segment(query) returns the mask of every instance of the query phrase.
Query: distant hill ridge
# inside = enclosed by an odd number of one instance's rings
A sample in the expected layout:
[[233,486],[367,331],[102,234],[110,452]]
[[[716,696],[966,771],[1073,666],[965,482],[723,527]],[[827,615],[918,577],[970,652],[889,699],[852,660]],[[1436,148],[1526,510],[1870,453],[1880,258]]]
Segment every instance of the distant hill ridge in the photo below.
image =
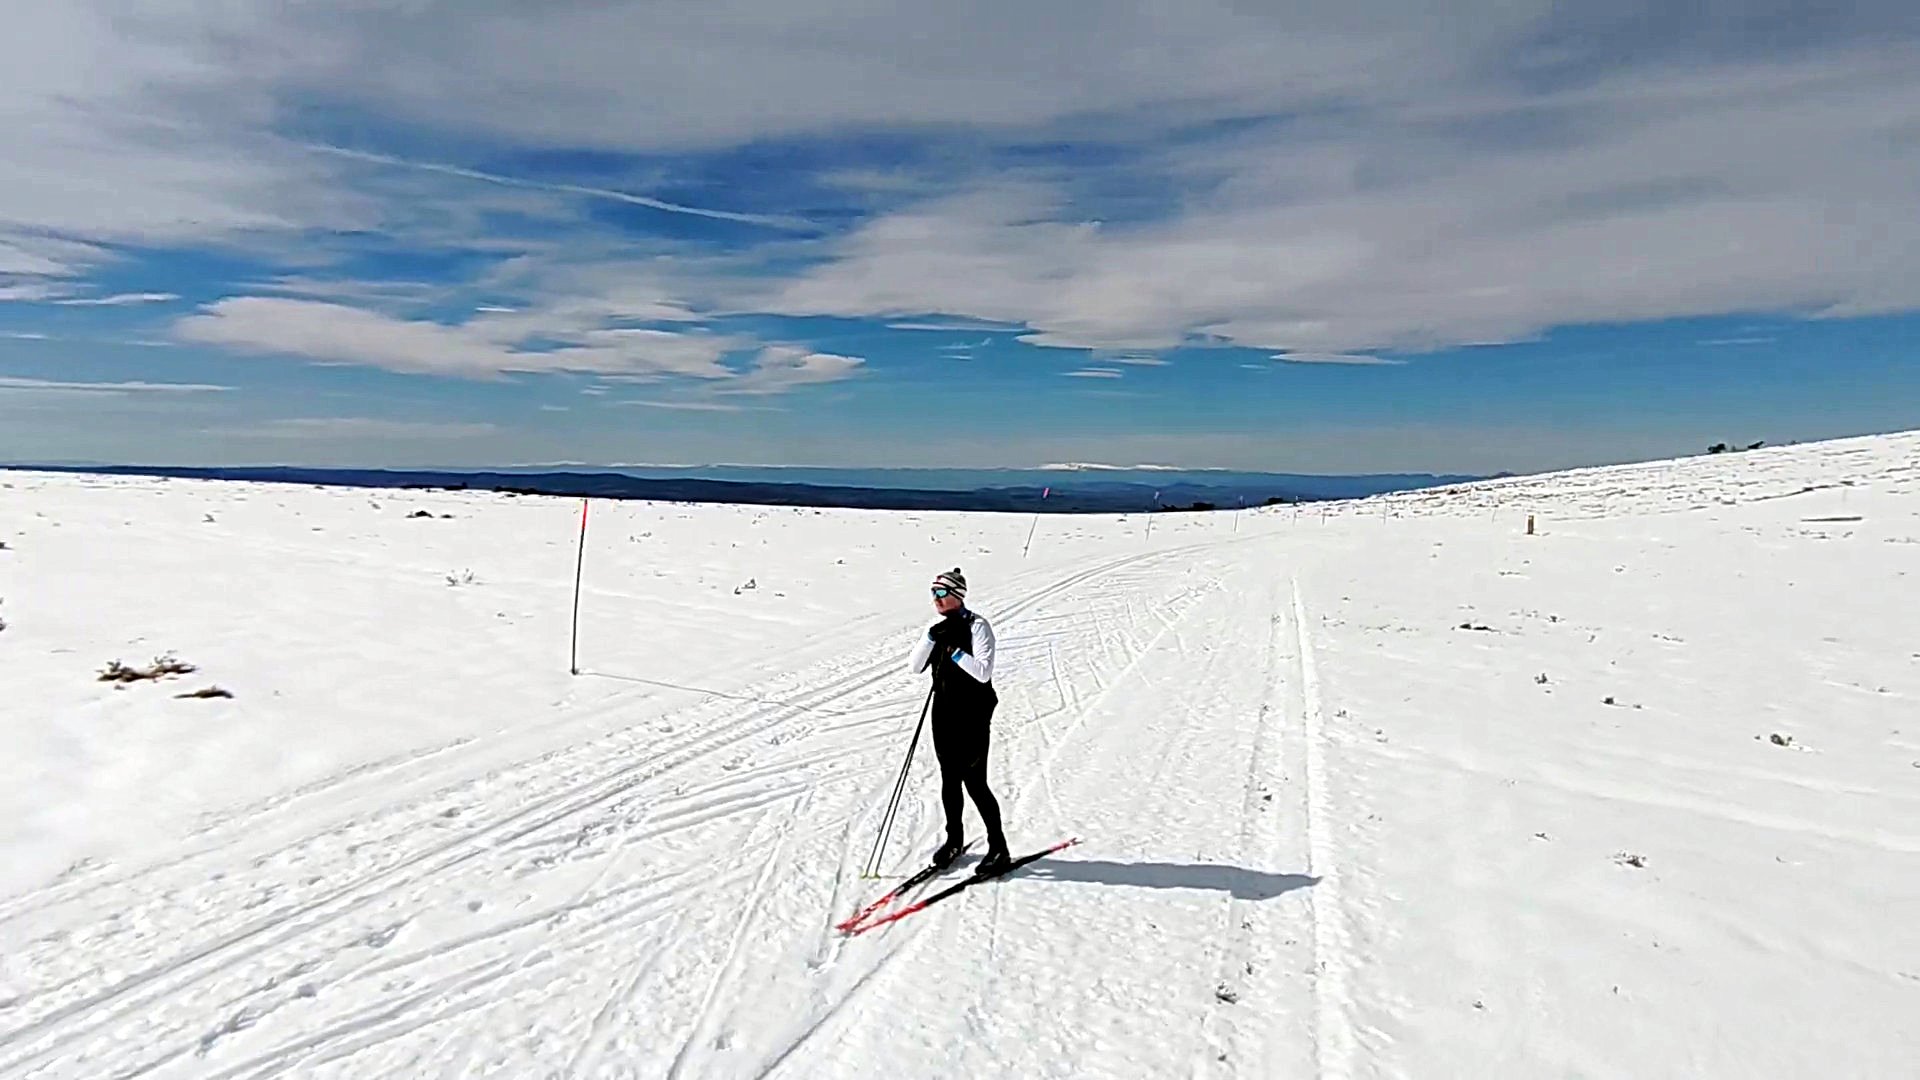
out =
[[[872,509],[1100,513],[1219,508],[1340,499],[1466,482],[1487,477],[1416,474],[1321,476],[1219,472],[1152,472],[1144,479],[1123,479],[1130,470],[1069,471],[1062,474],[1032,470],[961,472],[934,470],[865,471],[866,476],[912,481],[923,477],[1003,477],[1016,482],[952,487],[766,479],[767,469],[732,468],[756,478],[728,479],[713,475],[729,468],[710,469],[706,476],[641,476],[619,471],[333,469],[284,466],[220,467],[53,464],[9,466],[5,469],[380,488],[465,489],[576,497]],[[864,475],[858,470],[794,469],[777,472],[837,479]]]

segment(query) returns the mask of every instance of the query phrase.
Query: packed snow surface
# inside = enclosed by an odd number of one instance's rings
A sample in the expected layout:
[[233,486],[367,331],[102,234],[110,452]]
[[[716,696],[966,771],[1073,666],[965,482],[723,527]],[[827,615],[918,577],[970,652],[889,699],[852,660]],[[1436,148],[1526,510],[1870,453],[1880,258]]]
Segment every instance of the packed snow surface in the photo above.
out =
[[[0,1077],[1572,1077],[1910,1077],[1920,1044],[1920,433],[1515,479],[1342,503],[1228,513],[1038,518],[1019,516],[595,502],[588,513],[577,676],[568,671],[579,502],[478,492],[399,492],[18,473],[0,480]],[[1077,836],[1083,843],[865,935],[843,937],[832,925],[888,887],[860,876],[926,692],[904,661],[932,614],[927,580],[958,564],[1000,639],[991,773],[1017,854]],[[923,737],[884,867],[889,879],[919,868],[940,837],[935,764]],[[169,654],[191,672],[101,682],[110,661],[140,671]]]

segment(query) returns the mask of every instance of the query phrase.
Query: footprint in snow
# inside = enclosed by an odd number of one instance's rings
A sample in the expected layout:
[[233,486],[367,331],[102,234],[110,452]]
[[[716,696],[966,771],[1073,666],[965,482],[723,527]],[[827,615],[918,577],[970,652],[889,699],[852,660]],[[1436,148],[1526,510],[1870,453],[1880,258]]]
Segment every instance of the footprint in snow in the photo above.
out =
[[198,1051],[199,1056],[206,1056],[216,1043],[228,1035],[236,1033],[254,1025],[262,1014],[257,1006],[247,1006],[228,1018],[221,1026],[202,1036]]
[[373,948],[382,948],[391,943],[395,938],[405,923],[397,923],[373,932],[361,939],[360,944]]

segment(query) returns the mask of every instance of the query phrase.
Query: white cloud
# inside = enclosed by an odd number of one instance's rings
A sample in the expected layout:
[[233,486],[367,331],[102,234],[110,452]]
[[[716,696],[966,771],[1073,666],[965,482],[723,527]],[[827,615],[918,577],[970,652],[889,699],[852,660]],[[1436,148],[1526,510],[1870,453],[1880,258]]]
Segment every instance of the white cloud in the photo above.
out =
[[174,394],[225,392],[234,388],[218,385],[178,383],[159,383],[140,381],[100,382],[44,380],[31,378],[0,376],[0,392],[20,392],[73,394],[77,393],[122,395],[131,393]]
[[1275,361],[1294,364],[1350,365],[1361,366],[1402,365],[1407,361],[1362,354],[1336,353],[1281,353],[1270,357]]
[[1063,373],[1069,377],[1104,379],[1121,379],[1124,373],[1116,369],[1102,368],[1086,368]]
[[309,439],[454,439],[478,437],[494,433],[497,429],[494,424],[387,420],[379,418],[348,417],[279,418],[255,425],[219,430],[216,434],[239,437]]
[[52,299],[66,294],[69,289],[42,281],[32,281],[8,283],[0,280],[0,302],[38,302]]
[[398,311],[438,303],[448,298],[456,290],[448,285],[406,280],[362,280],[329,278],[298,274],[285,274],[265,280],[243,282],[239,288],[246,293],[278,294],[302,299],[345,303],[382,311]]
[[691,400],[627,399],[607,403],[619,406],[632,406],[681,411],[721,412],[765,411],[755,407],[723,402]]
[[274,85],[381,112],[430,128],[486,131],[534,146],[651,149],[727,145],[773,135],[926,125],[1031,125],[1099,112],[1140,123],[1142,107],[1173,101],[1292,105],[1417,77],[1500,35],[1532,12],[1510,15],[1498,8],[1443,18],[1411,3],[1357,16],[1350,4],[1306,3],[1268,14],[1229,1],[1113,8],[1091,34],[1079,9],[992,0],[961,9],[927,2],[714,0],[693,10],[647,4],[532,5],[366,4],[310,8],[257,1],[222,7],[218,57],[243,85]]
[[760,350],[750,370],[739,378],[719,388],[719,392],[737,394],[777,394],[801,386],[834,382],[856,377],[864,367],[865,359],[819,352],[786,345],[770,345]]
[[[329,184],[330,173],[265,130],[275,106],[272,86],[217,61],[216,14],[179,9],[130,12],[116,4],[78,1],[29,6],[11,14],[0,55],[0,218],[22,232],[116,242],[153,243],[218,239],[251,230],[307,225],[351,227],[373,223],[372,207],[348,188]],[[238,9],[223,13],[242,37],[254,20]]]
[[0,331],[0,338],[25,341],[45,341],[50,340],[49,335],[39,332],[15,331]]
[[[1149,352],[1202,340],[1319,356],[1519,340],[1556,325],[1761,310],[1842,317],[1920,308],[1920,84],[1910,0],[1780,0],[1731,14],[1714,5],[1366,2],[1307,0],[1282,6],[1210,0],[1103,10],[1098,34],[1070,4],[710,0],[697,18],[672,5],[295,4],[240,0],[215,6],[74,0],[20,7],[0,49],[0,300],[63,300],[126,246],[237,246],[318,281],[352,234],[507,259],[522,288],[487,295],[522,309],[454,326],[405,320],[420,298],[289,295],[382,308],[338,327],[290,326],[293,354],[456,375],[531,369],[660,370],[724,379],[699,335],[643,343],[607,337],[614,321],[689,322],[721,309],[895,318],[894,326],[1019,333],[1038,345]],[[498,158],[545,149],[656,153],[853,132],[909,136],[935,148],[920,164],[833,163],[821,177],[886,212],[833,242],[784,248],[764,265],[646,264],[643,277],[613,244],[576,256],[573,236],[499,223],[515,216],[609,232],[577,209],[583,200],[752,224],[790,222],[753,206],[756,188],[725,209],[656,197],[623,176],[572,184],[300,142],[280,134],[311,105]],[[187,325],[204,340],[259,348],[263,309],[221,308]],[[1041,143],[1094,150],[1009,163],[999,149]],[[762,272],[810,263],[789,282],[766,286]],[[534,348],[544,322],[563,336],[554,352]]]
[[995,326],[990,324],[960,321],[940,322],[909,322],[888,323],[888,329],[911,331],[929,331],[1018,333],[1024,331],[1022,327]]
[[[221,300],[173,324],[180,339],[256,352],[298,356],[320,361],[368,365],[401,372],[485,379],[511,372],[665,372],[697,378],[722,379],[732,375],[719,359],[742,342],[722,335],[657,331],[581,330],[578,322],[545,313],[477,317],[460,326],[400,318],[340,304],[273,297],[238,297]],[[527,343],[538,339],[559,340],[559,348],[530,348]]]
[[1432,99],[1357,108],[1149,152],[1131,181],[1164,211],[1108,224],[1086,209],[1072,170],[1008,172],[969,190],[884,214],[831,245],[832,257],[786,284],[767,304],[787,313],[882,317],[927,311],[1027,325],[1031,344],[1102,350],[1163,350],[1194,340],[1332,356],[1529,339],[1556,325],[1765,310],[1854,315],[1920,308],[1920,133],[1894,138],[1920,107],[1920,71],[1908,50],[1890,45],[1786,58],[1745,58],[1597,78],[1545,93],[1510,86],[1438,86]]
[[[654,381],[668,376],[712,383],[721,393],[765,395],[855,377],[866,361],[787,345],[760,345],[750,338],[691,329],[684,331],[593,325],[605,319],[606,303],[599,301],[506,314],[480,314],[458,325],[397,317],[342,304],[276,297],[237,297],[221,300],[174,322],[174,334],[181,340],[261,353],[302,357],[321,362],[366,365],[399,372],[491,380],[509,373],[589,372],[624,381]],[[759,348],[745,372],[721,362],[732,352]],[[582,393],[605,393],[604,388],[588,387]]]
[[[23,233],[10,234],[0,233],[0,274],[25,278],[56,278],[76,275],[92,264],[106,260],[106,252],[94,245]],[[4,219],[0,219],[0,227],[4,227]]]
[[54,300],[53,304],[61,306],[104,307],[126,306],[175,301],[181,299],[178,295],[170,293],[129,293],[88,298],[82,297]]

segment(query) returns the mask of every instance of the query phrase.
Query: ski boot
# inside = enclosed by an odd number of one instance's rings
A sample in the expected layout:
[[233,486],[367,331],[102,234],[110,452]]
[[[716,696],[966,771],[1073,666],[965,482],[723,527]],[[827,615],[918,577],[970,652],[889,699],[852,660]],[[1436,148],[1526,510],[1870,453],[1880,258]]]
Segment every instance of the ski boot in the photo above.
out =
[[1011,860],[1005,842],[990,844],[988,851],[975,868],[974,873],[976,877],[991,877],[1006,872],[1010,865]]

